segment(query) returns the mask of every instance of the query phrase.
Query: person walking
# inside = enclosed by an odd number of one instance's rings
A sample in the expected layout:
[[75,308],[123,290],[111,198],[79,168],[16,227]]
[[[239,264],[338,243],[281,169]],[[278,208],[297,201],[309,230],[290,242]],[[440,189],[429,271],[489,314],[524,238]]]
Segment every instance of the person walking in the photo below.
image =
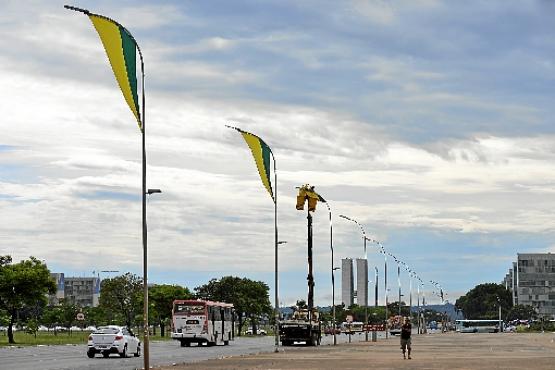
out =
[[405,316],[404,323],[401,328],[400,342],[403,355],[403,358],[406,359],[406,352],[408,352],[408,359],[411,359],[411,338],[412,326],[410,322],[410,318]]

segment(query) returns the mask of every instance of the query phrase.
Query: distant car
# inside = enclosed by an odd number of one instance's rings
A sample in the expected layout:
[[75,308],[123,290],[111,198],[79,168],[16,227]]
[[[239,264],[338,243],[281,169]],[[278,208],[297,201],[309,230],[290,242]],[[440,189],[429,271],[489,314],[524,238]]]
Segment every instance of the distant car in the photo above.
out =
[[119,326],[109,325],[111,326],[102,326],[88,336],[88,343],[87,356],[92,359],[98,353],[102,353],[103,357],[107,357],[112,353],[117,353],[123,358],[127,357],[129,354],[133,353],[135,357],[139,357],[141,352],[140,341],[128,328]]
[[[257,332],[258,335],[262,335],[263,336],[267,335],[267,332],[263,329],[258,329]],[[253,335],[253,331],[252,329],[248,329],[245,333],[247,335]]]

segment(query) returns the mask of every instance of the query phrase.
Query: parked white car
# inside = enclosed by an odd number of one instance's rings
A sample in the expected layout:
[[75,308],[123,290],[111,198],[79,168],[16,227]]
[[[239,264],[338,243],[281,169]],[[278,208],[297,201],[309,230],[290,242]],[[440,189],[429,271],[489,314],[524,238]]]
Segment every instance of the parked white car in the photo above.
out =
[[89,335],[87,355],[89,358],[93,358],[97,353],[102,353],[103,357],[107,357],[112,353],[116,353],[120,355],[120,357],[126,357],[130,354],[133,353],[135,357],[139,357],[141,351],[139,339],[127,328],[125,327],[111,325],[98,327],[98,329]]
[[[264,336],[268,334],[267,333],[264,329],[259,329],[261,328],[257,329],[257,334],[260,335]],[[244,333],[247,335],[253,335],[253,331],[252,328],[250,328]]]

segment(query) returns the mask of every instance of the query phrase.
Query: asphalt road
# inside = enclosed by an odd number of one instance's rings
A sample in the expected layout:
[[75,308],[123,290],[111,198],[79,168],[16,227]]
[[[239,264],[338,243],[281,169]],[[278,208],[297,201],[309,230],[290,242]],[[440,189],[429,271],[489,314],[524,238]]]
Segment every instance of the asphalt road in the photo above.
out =
[[[143,357],[137,358],[132,357],[123,359],[115,354],[106,359],[99,355],[92,359],[86,357],[86,345],[57,345],[55,346],[11,347],[0,348],[0,370],[33,370],[92,369],[97,370],[130,369],[141,369],[143,364]],[[165,365],[188,363],[240,355],[273,352],[274,348],[274,336],[266,337],[241,337],[231,342],[229,346],[204,347],[181,347],[177,341],[168,341],[152,342],[150,346],[150,365],[155,367]],[[322,336],[322,345],[332,345],[333,336]],[[348,335],[337,335],[338,343],[348,343]],[[357,334],[351,337],[352,342],[364,341],[364,335]],[[301,346],[286,347],[292,350],[307,347]]]

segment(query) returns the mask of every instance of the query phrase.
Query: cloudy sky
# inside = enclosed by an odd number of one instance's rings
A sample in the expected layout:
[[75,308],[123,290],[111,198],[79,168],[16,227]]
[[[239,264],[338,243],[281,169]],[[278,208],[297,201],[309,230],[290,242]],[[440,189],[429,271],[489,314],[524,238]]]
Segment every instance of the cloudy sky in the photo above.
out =
[[[288,242],[280,247],[280,299],[286,305],[306,296],[306,214],[295,210],[296,186],[310,182],[327,199],[333,212],[335,259],[363,257],[363,246],[359,227],[338,217],[342,213],[361,222],[366,231],[427,281],[440,281],[451,302],[479,282],[500,282],[518,253],[555,251],[555,161],[555,40],[555,2],[538,0],[458,1],[420,0],[328,1],[219,1],[202,2],[78,1],[72,4],[112,17],[125,25],[139,42],[146,64],[148,187],[164,191],[151,197],[148,203],[150,282],[182,284],[193,288],[212,278],[231,274],[266,281],[273,291],[274,252],[273,203],[260,182],[251,154],[240,135],[224,126],[230,123],[261,136],[274,151],[278,169],[279,239]],[[117,86],[97,34],[86,16],[63,9],[63,1],[0,1],[0,108],[2,112],[0,146],[0,254],[10,254],[17,260],[34,256],[45,260],[52,270],[80,276],[107,269],[142,274],[140,132]],[[327,209],[321,204],[314,215],[314,243],[317,305],[331,304],[329,225]],[[383,283],[383,258],[371,244],[367,245],[370,270],[377,266]],[[393,296],[396,292],[396,275],[392,264],[389,278]],[[430,284],[424,286],[430,303],[438,301]],[[407,291],[409,277],[402,273],[403,291]],[[340,301],[340,281],[336,280],[336,301]]]

